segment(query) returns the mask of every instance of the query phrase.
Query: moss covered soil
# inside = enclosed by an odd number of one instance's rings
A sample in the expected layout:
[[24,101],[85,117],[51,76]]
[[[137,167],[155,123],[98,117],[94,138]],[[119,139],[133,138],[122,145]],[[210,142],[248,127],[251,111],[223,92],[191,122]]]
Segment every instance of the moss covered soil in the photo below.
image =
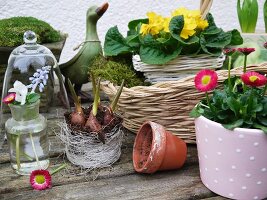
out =
[[12,47],[17,46],[23,44],[23,35],[25,31],[31,30],[35,32],[37,36],[37,42],[40,43],[51,43],[60,41],[62,38],[59,31],[57,31],[51,26],[47,23],[43,21],[37,19],[33,17],[11,17],[13,18],[4,19],[0,20],[0,46]]

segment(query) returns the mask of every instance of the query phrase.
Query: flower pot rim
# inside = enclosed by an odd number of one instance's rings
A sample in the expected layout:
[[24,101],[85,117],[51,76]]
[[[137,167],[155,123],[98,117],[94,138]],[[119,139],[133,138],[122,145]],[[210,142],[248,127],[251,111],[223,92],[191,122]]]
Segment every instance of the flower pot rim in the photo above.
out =
[[[133,161],[134,167],[137,172],[144,172],[152,168],[151,173],[152,173],[156,172],[162,163],[163,161],[166,148],[166,132],[165,128],[161,125],[157,123],[150,121],[145,121],[139,129],[136,136],[134,144],[133,153]],[[148,126],[146,125],[150,126],[152,136],[152,140],[151,147],[148,157],[148,158],[144,164],[140,168],[137,164],[138,160],[135,160],[136,145],[139,138],[142,130],[144,126]],[[161,134],[155,134],[155,127],[158,126],[162,131],[162,136],[159,135]],[[156,164],[152,161],[156,159],[159,159],[159,162]]]
[[211,120],[203,116],[201,116],[195,119],[199,119],[207,122],[217,127],[217,128],[221,128],[225,129],[229,131],[238,132],[243,132],[247,134],[258,135],[266,134],[261,130],[259,129],[240,128],[236,128],[232,130],[229,130],[223,127],[222,124],[219,123]]

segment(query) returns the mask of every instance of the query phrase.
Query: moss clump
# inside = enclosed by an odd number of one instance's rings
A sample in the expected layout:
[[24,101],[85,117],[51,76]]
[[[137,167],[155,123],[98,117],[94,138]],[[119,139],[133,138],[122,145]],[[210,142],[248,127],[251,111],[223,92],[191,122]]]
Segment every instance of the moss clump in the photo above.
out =
[[135,71],[132,66],[127,65],[127,64],[119,62],[108,60],[102,56],[98,56],[94,61],[92,66],[91,66],[89,71],[93,72],[95,76],[97,76],[110,81],[117,85],[121,85],[123,79],[125,80],[125,84],[124,85],[129,88],[132,87],[141,85],[145,85],[148,83],[144,83],[144,78],[139,76]]
[[23,44],[23,36],[24,32],[29,30],[34,31],[37,37],[38,44],[39,43],[50,43],[59,41],[62,39],[60,33],[52,28],[49,24],[43,21],[37,19],[33,17],[11,17],[13,18],[4,19],[0,20],[0,46],[4,46],[9,47],[18,46],[22,44]]

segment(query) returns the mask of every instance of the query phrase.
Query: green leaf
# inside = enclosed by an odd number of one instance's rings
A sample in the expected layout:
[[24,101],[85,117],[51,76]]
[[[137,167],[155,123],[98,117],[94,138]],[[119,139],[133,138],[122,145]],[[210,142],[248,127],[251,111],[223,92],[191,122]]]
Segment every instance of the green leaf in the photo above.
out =
[[27,95],[26,99],[28,103],[31,103],[29,104],[34,103],[40,99],[40,95],[37,93],[29,93],[31,94]]
[[227,129],[230,129],[231,130],[235,128],[240,127],[242,126],[244,121],[242,120],[244,119],[240,119],[238,120],[237,120],[231,123],[227,124],[223,124],[223,127]]
[[170,32],[174,38],[175,38],[180,35],[181,32],[184,26],[184,17],[181,15],[177,16],[176,16],[172,18],[169,24],[169,28]]
[[267,133],[267,127],[259,124],[258,123],[254,123],[253,127],[259,129],[261,129],[266,135]]
[[198,106],[195,106],[189,114],[190,117],[195,118],[202,116],[201,115],[198,110]]
[[150,64],[158,64],[158,65],[167,63],[168,62],[175,58],[180,54],[182,47],[177,47],[175,51],[168,51],[168,49],[157,48],[156,46],[142,46],[141,44],[140,53],[140,57],[143,62]]
[[137,32],[137,28],[140,23],[143,24],[148,24],[149,22],[148,18],[143,18],[145,19],[139,19],[133,20],[128,23],[128,27],[131,32],[131,33],[136,34]]
[[267,33],[267,0],[265,0],[263,11],[264,18],[265,28],[265,33]]
[[[149,34],[144,37],[143,42],[141,45],[140,52],[139,50],[141,60],[146,63],[151,64],[164,64],[171,60],[175,58],[180,54],[182,47],[177,45],[177,41],[169,42],[168,40],[166,43],[161,43],[156,40]],[[169,45],[170,42],[172,45]]]
[[239,116],[240,104],[236,99],[232,97],[228,97],[226,101],[229,107],[235,114],[235,116]]
[[140,46],[139,35],[131,35],[127,37],[126,36],[126,41],[127,45],[133,48],[139,48]]
[[266,117],[258,116],[257,118],[259,122],[265,126],[267,126],[267,118]]
[[258,16],[258,4],[257,0],[243,0],[242,9],[241,6],[241,1],[239,0],[237,2],[237,7],[238,17],[240,25],[242,32],[248,33],[252,33],[255,32],[256,25]]
[[215,55],[219,56],[221,53],[222,49],[220,48],[208,48],[206,45],[207,43],[205,38],[203,34],[201,34],[200,37],[200,45],[202,50],[206,53],[211,55]]
[[[174,38],[184,45],[189,45],[199,43],[199,38],[196,36],[192,36],[187,39],[182,39],[180,36],[180,34],[184,26],[184,17],[182,16],[176,16],[172,18],[169,25],[170,32],[173,38]],[[186,48],[188,48],[187,46]]]
[[232,42],[231,41],[232,36],[231,32],[225,32],[221,31],[220,33],[215,35],[209,36],[205,36],[206,43],[206,47],[219,48],[223,48]]
[[106,56],[116,56],[120,54],[127,53],[133,50],[132,49],[129,45],[128,45],[126,40],[120,33],[117,27],[117,26],[110,28],[106,34],[105,38],[104,47],[104,51]]
[[217,114],[217,116],[220,120],[224,120],[228,118],[229,118],[229,113],[226,111],[221,110],[221,112],[220,110]]
[[207,35],[212,35],[220,33],[222,30],[222,29],[217,27],[214,21],[214,19],[211,13],[209,13],[206,17],[207,20],[209,25],[202,33],[202,34]]
[[234,45],[232,46],[239,45],[243,44],[243,39],[239,31],[235,29],[231,31],[228,32],[231,32],[232,35],[230,44],[228,45]]

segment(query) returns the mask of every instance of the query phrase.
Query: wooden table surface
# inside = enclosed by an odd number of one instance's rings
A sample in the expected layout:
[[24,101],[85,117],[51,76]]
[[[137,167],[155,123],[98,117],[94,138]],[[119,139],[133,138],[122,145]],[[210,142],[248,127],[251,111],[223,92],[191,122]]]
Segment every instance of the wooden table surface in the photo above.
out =
[[57,200],[66,199],[70,200],[105,199],[109,200],[114,199],[158,199],[162,200],[175,199],[199,199],[220,200],[225,198],[219,197],[206,188],[202,183],[199,176],[199,172],[197,154],[197,150],[195,145],[188,145],[188,151],[187,160],[182,169],[170,171],[160,172],[150,175],[136,173],[133,168],[132,163],[132,148],[135,135],[126,130],[122,148],[122,152],[120,160],[111,167],[87,173],[86,175],[73,175],[74,171],[78,172],[77,168],[68,162],[63,152],[63,146],[59,140],[55,135],[53,131],[58,131],[57,122],[63,119],[58,116],[61,116],[64,111],[62,108],[52,108],[50,112],[46,114],[48,121],[48,129],[50,145],[50,156],[51,164],[49,168],[50,170],[64,162],[69,163],[67,168],[52,176],[53,188],[43,191],[34,191],[31,187],[29,181],[29,176],[19,176],[10,167],[7,143],[4,139],[3,134],[1,134],[0,143],[0,200],[33,200],[37,199],[44,200]]

